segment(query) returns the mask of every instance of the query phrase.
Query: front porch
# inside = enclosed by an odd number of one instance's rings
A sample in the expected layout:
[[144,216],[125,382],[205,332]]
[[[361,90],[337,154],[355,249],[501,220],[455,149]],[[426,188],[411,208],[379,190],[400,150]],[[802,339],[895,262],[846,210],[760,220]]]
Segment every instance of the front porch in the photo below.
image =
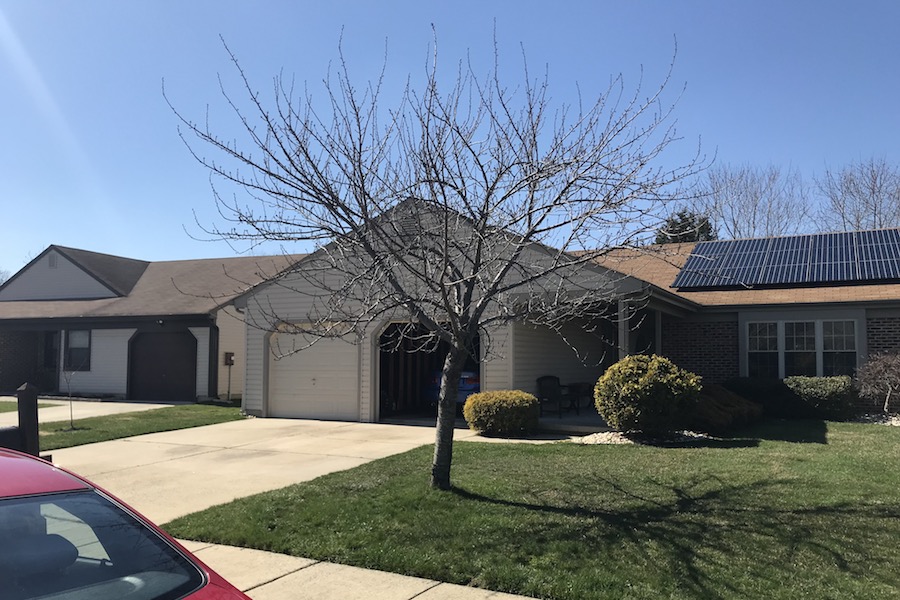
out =
[[[572,411],[563,412],[562,415],[546,414],[539,418],[538,435],[581,436],[604,431],[612,430],[592,407],[580,410],[577,415]],[[381,419],[380,423],[399,425],[430,427],[435,427],[435,416],[409,416]],[[462,430],[468,430],[468,425],[462,417],[458,416],[455,422],[455,429]]]

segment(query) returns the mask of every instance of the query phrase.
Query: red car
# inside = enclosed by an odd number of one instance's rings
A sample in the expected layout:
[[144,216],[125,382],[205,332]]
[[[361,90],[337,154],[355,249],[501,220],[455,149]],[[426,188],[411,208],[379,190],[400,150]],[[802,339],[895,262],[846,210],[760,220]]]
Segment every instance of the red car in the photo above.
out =
[[48,600],[172,600],[184,598],[199,600],[250,600],[245,595],[211,570],[164,532],[122,502],[84,479],[33,456],[0,448],[0,596],[5,600],[43,599]]

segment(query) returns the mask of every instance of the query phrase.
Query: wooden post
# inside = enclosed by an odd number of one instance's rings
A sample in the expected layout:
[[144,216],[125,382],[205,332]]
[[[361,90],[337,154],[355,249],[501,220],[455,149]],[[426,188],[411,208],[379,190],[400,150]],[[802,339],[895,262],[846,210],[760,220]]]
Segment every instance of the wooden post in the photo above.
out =
[[25,383],[17,389],[19,430],[22,442],[22,451],[35,456],[39,456],[38,411],[38,388],[30,383]]

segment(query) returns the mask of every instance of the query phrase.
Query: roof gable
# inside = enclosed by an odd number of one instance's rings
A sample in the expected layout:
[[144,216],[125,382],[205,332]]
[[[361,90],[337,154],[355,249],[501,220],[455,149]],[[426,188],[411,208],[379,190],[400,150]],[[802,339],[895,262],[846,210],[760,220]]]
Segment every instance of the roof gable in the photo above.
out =
[[124,296],[129,294],[149,264],[150,262],[59,246],[52,246],[61,254],[69,258],[119,296]]
[[126,295],[149,263],[52,245],[0,286],[0,301],[39,300],[63,300],[109,298]]
[[[136,318],[178,316],[198,316],[211,314],[254,286],[277,275],[300,259],[300,255],[280,255],[274,256],[147,262],[126,295],[118,295],[104,287],[108,295],[60,298],[59,293],[40,299],[0,298],[0,321],[15,321],[47,319],[81,319]],[[91,267],[102,271],[102,263],[108,256],[65,248],[67,255],[94,260]],[[44,266],[52,252],[45,252],[40,260],[33,261],[16,276],[24,277],[25,272],[37,262]],[[75,268],[75,263],[60,253],[56,253],[58,265],[67,264]],[[79,273],[97,286],[102,284],[79,268]],[[116,261],[111,261],[113,269],[117,267]]]

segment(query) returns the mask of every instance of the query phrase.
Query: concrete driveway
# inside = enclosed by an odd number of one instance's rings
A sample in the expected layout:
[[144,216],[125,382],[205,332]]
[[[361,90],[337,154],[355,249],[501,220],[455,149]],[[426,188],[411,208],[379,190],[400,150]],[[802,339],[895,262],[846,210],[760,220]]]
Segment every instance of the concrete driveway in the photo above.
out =
[[[103,486],[158,523],[248,495],[279,488],[434,442],[435,427],[276,419],[249,419],[196,428],[141,436],[53,451],[53,462],[76,472]],[[194,542],[184,543],[204,561],[255,600],[292,600],[299,597],[336,600],[520,600],[524,597],[406,576],[254,550]],[[468,430],[456,429],[455,440],[481,439]]]
[[[405,451],[434,441],[434,427],[279,419],[251,419],[176,431],[152,434],[52,451],[54,463],[79,473],[112,492],[158,523],[241,497],[306,481],[328,473],[354,467],[369,461]],[[455,440],[477,437],[467,430],[457,430]]]

